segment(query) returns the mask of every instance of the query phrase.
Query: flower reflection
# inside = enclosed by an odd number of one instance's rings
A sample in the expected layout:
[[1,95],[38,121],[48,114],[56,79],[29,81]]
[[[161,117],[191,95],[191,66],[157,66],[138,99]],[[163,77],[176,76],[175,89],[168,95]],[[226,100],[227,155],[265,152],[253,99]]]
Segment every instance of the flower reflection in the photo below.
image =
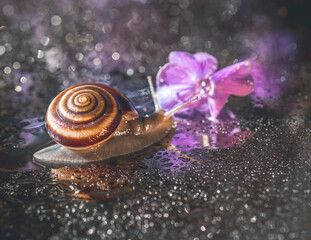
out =
[[174,145],[183,150],[190,150],[194,148],[207,148],[211,149],[228,148],[232,147],[236,145],[242,144],[253,136],[253,133],[248,129],[242,129],[240,126],[239,120],[233,113],[228,110],[224,110],[219,118],[222,121],[214,122],[204,121],[204,116],[197,116],[193,119],[197,119],[191,124],[197,127],[189,129],[187,122],[183,121],[179,124],[178,128],[180,132],[176,134],[171,141]]
[[206,53],[200,52],[193,55],[186,52],[171,52],[169,56],[169,62],[161,68],[157,75],[157,94],[164,109],[170,109],[188,100],[196,95],[200,96],[200,100],[186,107],[185,110],[193,108],[206,114],[210,120],[215,121],[230,95],[244,96],[250,94],[255,86],[251,76],[251,62],[246,60],[227,67],[216,72],[218,63],[216,58]]
[[198,156],[198,154],[192,154],[192,149],[220,149],[243,145],[248,140],[252,138],[254,134],[247,128],[242,128],[238,118],[231,112],[225,109],[220,114],[218,122],[205,121],[205,116],[201,114],[196,113],[190,118],[185,115],[180,120],[176,134],[173,137],[170,142],[170,146],[166,147],[170,150],[169,154],[164,152],[161,156],[169,160],[162,163],[161,159],[159,164],[161,169],[165,172],[176,173],[186,170],[191,169],[193,165],[202,164],[201,160]]

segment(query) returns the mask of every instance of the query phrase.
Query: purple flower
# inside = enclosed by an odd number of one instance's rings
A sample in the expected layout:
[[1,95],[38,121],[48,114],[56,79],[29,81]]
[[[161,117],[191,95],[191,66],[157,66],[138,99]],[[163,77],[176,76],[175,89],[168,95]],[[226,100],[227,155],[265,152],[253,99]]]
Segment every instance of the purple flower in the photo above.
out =
[[159,71],[157,75],[157,95],[161,104],[164,109],[171,109],[177,105],[183,103],[196,95],[200,96],[199,100],[187,106],[185,109],[195,109],[206,114],[211,121],[215,120],[228,99],[229,95],[245,96],[251,93],[254,87],[254,82],[251,76],[251,62],[246,60],[227,67],[216,72],[218,63],[216,58],[206,53],[200,52],[192,55],[186,52],[180,52],[174,51],[169,54],[169,63],[165,64]]

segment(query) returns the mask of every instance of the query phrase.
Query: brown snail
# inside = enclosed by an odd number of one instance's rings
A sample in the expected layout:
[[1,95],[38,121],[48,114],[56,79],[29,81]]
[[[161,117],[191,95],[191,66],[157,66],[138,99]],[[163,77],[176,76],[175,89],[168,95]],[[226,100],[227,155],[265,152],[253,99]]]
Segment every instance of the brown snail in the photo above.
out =
[[199,98],[195,97],[178,107],[166,112],[162,109],[156,96],[152,83],[151,78],[148,79],[155,106],[155,112],[149,116],[139,116],[130,100],[125,97],[120,91],[106,85],[97,83],[86,83],[77,85],[69,88],[60,93],[51,103],[47,111],[46,118],[46,127],[49,134],[57,144],[51,146],[38,151],[34,154],[34,158],[39,161],[54,163],[78,163],[98,161],[108,159],[113,157],[132,153],[147,147],[164,138],[175,122],[172,117],[176,112],[188,104]]

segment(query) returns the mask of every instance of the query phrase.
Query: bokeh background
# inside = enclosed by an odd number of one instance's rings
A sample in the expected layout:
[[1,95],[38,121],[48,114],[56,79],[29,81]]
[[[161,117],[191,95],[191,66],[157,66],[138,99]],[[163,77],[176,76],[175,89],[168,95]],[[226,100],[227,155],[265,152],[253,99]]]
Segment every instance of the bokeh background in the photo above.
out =
[[[308,0],[210,0],[174,0],[164,1],[142,0],[59,0],[55,1],[39,0],[1,0],[0,7],[0,161],[2,170],[0,174],[0,233],[6,239],[17,238],[40,239],[81,239],[85,238],[140,239],[310,239],[310,180],[311,58],[311,22],[309,14],[310,4]],[[246,59],[255,60],[258,68],[254,76],[256,84],[254,93],[245,97],[230,97],[224,111],[232,111],[235,117],[233,122],[222,121],[218,124],[208,123],[201,114],[194,119],[190,113],[181,114],[179,129],[172,141],[182,153],[190,156],[195,162],[158,147],[157,151],[134,158],[141,164],[139,176],[126,178],[131,194],[127,191],[125,196],[109,201],[86,203],[67,195],[52,181],[49,169],[29,171],[35,169],[29,163],[32,149],[49,140],[44,129],[44,117],[47,106],[56,94],[71,85],[83,82],[102,82],[117,88],[125,93],[134,103],[140,113],[151,113],[153,108],[146,80],[147,75],[155,76],[160,66],[165,65],[169,52],[173,51],[208,52],[216,57],[221,68]],[[208,136],[211,146],[203,145]],[[7,172],[15,169],[23,169],[23,172]]]

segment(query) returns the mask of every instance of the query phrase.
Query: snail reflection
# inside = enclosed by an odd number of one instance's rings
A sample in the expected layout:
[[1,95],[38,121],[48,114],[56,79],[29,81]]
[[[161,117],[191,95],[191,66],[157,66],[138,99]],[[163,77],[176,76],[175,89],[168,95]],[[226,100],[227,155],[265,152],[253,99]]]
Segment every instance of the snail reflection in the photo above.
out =
[[165,148],[171,143],[171,139],[174,134],[174,131],[170,131],[162,140],[148,148],[129,155],[116,157],[106,161],[97,162],[84,165],[77,165],[77,163],[67,163],[65,167],[64,164],[54,162],[47,166],[51,167],[51,175],[53,183],[60,187],[64,192],[72,197],[87,201],[103,201],[110,200],[127,195],[134,191],[133,183],[139,176],[142,170],[149,168],[148,164],[144,162],[144,159],[148,159],[161,149]]
[[71,196],[79,199],[88,201],[99,200],[107,200],[114,199],[122,195],[131,193],[133,190],[131,183],[136,179],[141,169],[139,166],[140,158],[124,158],[119,160],[116,162],[99,162],[92,164],[81,166],[67,166],[59,168],[52,168],[51,171],[52,180],[62,189]]
[[57,144],[50,146],[39,151],[34,154],[34,158],[39,161],[46,162],[73,162],[78,163],[99,161],[135,152],[145,148],[164,138],[174,125],[175,121],[172,117],[175,113],[187,105],[199,98],[195,97],[181,105],[169,111],[164,111],[161,107],[153,89],[151,78],[148,78],[155,106],[155,112],[149,116],[139,116],[132,103],[122,93],[115,89],[103,84],[93,84],[87,83],[74,86],[62,92],[53,100],[48,109],[46,117],[46,122],[47,130],[49,134]]

